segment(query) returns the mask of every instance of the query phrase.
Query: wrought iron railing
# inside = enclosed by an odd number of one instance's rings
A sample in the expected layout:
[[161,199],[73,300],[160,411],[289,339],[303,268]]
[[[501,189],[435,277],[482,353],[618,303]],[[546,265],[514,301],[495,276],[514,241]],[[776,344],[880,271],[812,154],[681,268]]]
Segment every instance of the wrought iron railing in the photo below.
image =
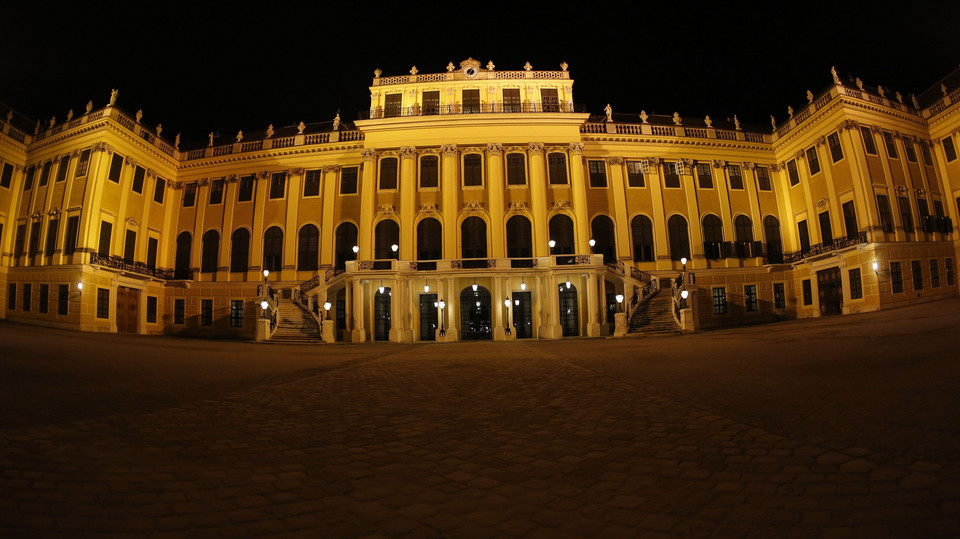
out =
[[478,103],[474,104],[464,103],[441,105],[434,105],[430,104],[399,108],[385,107],[379,107],[364,111],[359,113],[360,119],[377,119],[399,117],[463,114],[494,113],[586,113],[586,105],[560,102],[554,103],[537,103]]
[[867,242],[866,231],[861,231],[855,236],[835,239],[831,242],[825,242],[811,246],[809,250],[784,254],[784,263],[790,263],[797,262],[802,260],[808,258],[862,244]]
[[[170,270],[152,267],[140,262],[129,261],[117,256],[103,256],[95,252],[91,253],[90,263],[102,266],[156,278],[166,280],[172,280],[176,278],[174,272]],[[187,278],[188,280],[193,278],[192,270]]]

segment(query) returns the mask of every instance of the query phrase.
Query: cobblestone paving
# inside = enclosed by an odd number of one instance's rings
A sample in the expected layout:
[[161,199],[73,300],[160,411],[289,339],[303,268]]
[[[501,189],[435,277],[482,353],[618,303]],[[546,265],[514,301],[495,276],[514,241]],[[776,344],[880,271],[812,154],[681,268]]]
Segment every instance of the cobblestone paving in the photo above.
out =
[[[68,424],[31,426],[0,431],[0,536],[95,535],[393,537],[565,537],[931,537],[960,535],[960,466],[955,458],[920,460],[869,447],[850,446],[820,438],[786,435],[733,419],[710,408],[675,399],[645,384],[591,369],[549,353],[537,343],[464,343],[386,348],[383,356],[354,361],[293,380],[256,386],[213,399],[135,413],[90,418]],[[575,346],[601,354],[606,341],[578,341]]]

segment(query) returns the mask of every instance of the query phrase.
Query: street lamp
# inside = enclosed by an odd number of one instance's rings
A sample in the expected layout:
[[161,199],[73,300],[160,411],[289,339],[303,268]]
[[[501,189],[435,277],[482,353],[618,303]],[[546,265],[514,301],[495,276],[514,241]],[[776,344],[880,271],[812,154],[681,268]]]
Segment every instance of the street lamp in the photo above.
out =
[[477,292],[478,288],[478,284],[475,282],[471,285],[472,291]]
[[686,301],[689,296],[689,291],[685,289],[683,290],[682,290],[680,294],[682,302],[681,307],[682,308],[686,308]]
[[327,301],[323,303],[323,307],[326,313],[326,319],[329,320],[329,310],[330,310],[332,306],[331,302]]
[[393,254],[394,258],[397,258],[397,253],[399,248],[397,244],[392,244],[391,246],[391,250]]
[[683,267],[683,271],[685,271],[685,267],[688,261],[686,257],[682,257],[680,260],[681,263]]
[[261,317],[265,319],[269,318],[268,314],[268,310],[269,304],[267,300],[263,300],[260,302],[260,306],[262,310],[263,316]]
[[551,254],[552,254],[552,250],[555,246],[556,245],[556,241],[552,239],[548,241],[548,245],[551,250]]
[[505,334],[509,336],[512,332],[511,328],[510,313],[510,306],[511,302],[508,296],[507,298],[504,299],[504,304],[506,312],[505,329]]
[[621,309],[622,303],[624,299],[624,295],[622,294],[617,294],[615,297],[616,300],[618,305],[618,312],[621,312]]
[[429,293],[430,288],[429,284],[428,285],[426,281],[425,282],[423,287],[424,293]]
[[525,291],[526,289],[526,285],[524,280],[522,280],[520,286],[521,291]]
[[878,273],[879,267],[879,263],[876,261],[875,260],[872,264],[872,269],[877,273]]
[[441,313],[441,321],[440,336],[442,337],[446,335],[445,329],[444,310],[446,304],[445,301],[441,298],[438,303]]

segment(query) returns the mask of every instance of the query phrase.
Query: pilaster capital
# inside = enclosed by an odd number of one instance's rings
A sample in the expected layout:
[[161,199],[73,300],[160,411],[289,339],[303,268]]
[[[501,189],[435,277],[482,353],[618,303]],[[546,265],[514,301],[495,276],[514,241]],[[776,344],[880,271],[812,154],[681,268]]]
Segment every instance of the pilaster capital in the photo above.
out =
[[529,145],[529,151],[531,155],[542,155],[544,151],[544,144],[540,142],[530,142]]
[[794,156],[798,161],[803,160],[805,159],[805,155],[804,151],[800,150],[798,150]]
[[52,163],[58,163],[60,159],[61,156],[59,155],[55,155],[51,160]]
[[260,180],[267,179],[269,176],[269,171],[258,171],[256,174],[256,178]]
[[130,156],[126,156],[125,159],[125,164],[132,166],[136,166],[137,162],[134,158]]
[[197,181],[197,185],[201,187],[206,186],[210,183],[208,178],[201,178]]
[[744,162],[743,161],[742,166],[747,170],[753,171],[755,168],[755,163],[751,162]]
[[821,135],[817,138],[815,142],[817,146],[821,146],[825,145],[826,141],[826,137]]
[[341,166],[337,165],[324,165],[322,168],[323,173],[335,173],[339,172]]
[[446,157],[453,157],[457,154],[457,149],[456,145],[452,144],[446,144],[441,146],[441,153]]
[[569,149],[575,155],[583,154],[582,153],[584,146],[583,142],[575,142],[570,144]]
[[609,165],[621,165],[624,163],[624,159],[621,157],[607,157],[605,162]]
[[156,171],[155,171],[152,169],[148,168],[147,170],[146,168],[146,177],[148,178],[152,178],[157,176]]
[[495,156],[500,156],[503,151],[503,145],[500,143],[487,143],[487,149],[488,155]]
[[377,150],[370,148],[365,148],[361,150],[361,157],[363,161],[371,162],[375,160],[377,156]]
[[80,155],[80,151],[79,149],[75,149],[71,154],[71,157],[75,159],[76,158]]
[[235,174],[230,174],[232,175],[228,175],[225,179],[226,183],[230,184],[238,182],[239,177]]
[[291,175],[302,176],[304,173],[304,168],[300,167],[296,167],[291,169],[287,172],[288,177]]
[[416,146],[402,146],[399,150],[399,156],[404,159],[415,159],[417,155]]
[[712,160],[711,163],[712,167],[717,169],[726,167],[726,161],[724,160]]
[[847,119],[839,123],[837,127],[840,131],[851,129],[855,129],[859,126],[857,121],[851,119]]

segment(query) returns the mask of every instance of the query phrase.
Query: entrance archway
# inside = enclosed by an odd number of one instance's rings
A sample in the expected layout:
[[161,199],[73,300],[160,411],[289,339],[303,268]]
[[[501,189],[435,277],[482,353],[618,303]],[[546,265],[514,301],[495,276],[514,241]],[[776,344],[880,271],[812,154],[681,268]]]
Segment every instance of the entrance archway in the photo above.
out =
[[460,296],[461,340],[492,340],[491,297],[489,291],[485,288],[479,285],[475,291],[472,286],[462,289]]
[[559,284],[559,319],[562,330],[562,336],[579,336],[579,318],[577,288],[571,282],[568,288],[566,283]]

